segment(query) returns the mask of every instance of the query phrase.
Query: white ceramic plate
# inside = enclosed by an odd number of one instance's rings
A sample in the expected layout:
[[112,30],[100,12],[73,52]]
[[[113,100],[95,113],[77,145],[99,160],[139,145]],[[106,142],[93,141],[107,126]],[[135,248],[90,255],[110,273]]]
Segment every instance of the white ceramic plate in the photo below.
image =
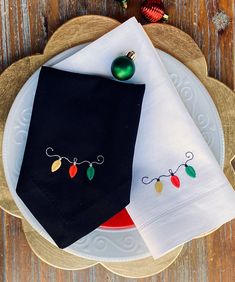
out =
[[[53,243],[51,238],[25,205],[21,200],[16,193],[16,186],[24,152],[33,103],[39,73],[39,69],[27,81],[18,94],[12,106],[8,116],[5,128],[3,140],[3,162],[7,183],[14,200],[25,218],[33,227],[37,231],[48,240]],[[213,102],[204,86],[190,70],[177,60],[171,56],[161,51],[159,51],[161,57],[173,82],[192,117],[206,140],[221,166],[223,166],[224,158],[224,143],[223,132],[219,116]],[[144,242],[135,228],[120,230],[110,230],[99,228],[65,249],[65,250],[76,255],[86,258],[101,261],[127,261],[139,259],[149,256],[150,254]],[[70,49],[58,55],[46,63],[47,66],[52,66],[73,54],[85,45],[81,45]]]

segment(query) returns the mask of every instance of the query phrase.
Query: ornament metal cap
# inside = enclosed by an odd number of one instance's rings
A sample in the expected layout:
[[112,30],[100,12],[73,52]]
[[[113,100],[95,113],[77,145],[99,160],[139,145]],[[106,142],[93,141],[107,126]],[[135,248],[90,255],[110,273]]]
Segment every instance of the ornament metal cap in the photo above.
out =
[[129,51],[131,52],[128,52],[126,56],[132,60],[134,60],[136,57],[136,53],[133,51]]
[[166,22],[169,20],[169,16],[166,14],[164,14],[162,18],[163,21]]

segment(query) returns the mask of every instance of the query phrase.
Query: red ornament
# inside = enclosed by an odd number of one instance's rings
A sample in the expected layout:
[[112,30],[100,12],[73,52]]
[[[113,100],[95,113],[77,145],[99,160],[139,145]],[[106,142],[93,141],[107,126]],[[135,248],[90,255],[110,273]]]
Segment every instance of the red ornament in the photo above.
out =
[[76,164],[74,164],[70,166],[69,170],[69,174],[71,178],[75,177],[76,173],[77,175],[77,169],[78,171]]
[[180,186],[180,181],[178,177],[176,175],[172,175],[170,179],[171,179],[172,184],[177,188],[181,187]]
[[141,6],[141,12],[142,14],[149,22],[154,23],[155,23],[161,20],[166,21],[168,20],[168,15],[164,13],[164,8],[163,4],[161,0],[145,0]]

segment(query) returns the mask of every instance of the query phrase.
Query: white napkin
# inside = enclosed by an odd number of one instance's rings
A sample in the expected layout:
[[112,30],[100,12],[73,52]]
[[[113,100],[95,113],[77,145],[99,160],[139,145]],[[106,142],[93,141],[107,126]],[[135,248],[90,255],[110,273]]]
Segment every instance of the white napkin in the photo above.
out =
[[[103,75],[112,77],[110,67],[114,58],[131,50],[136,51],[136,72],[130,82],[147,84],[144,97],[133,162],[133,177],[131,193],[131,201],[127,208],[136,226],[154,258],[157,258],[179,245],[192,239],[192,238],[219,226],[235,217],[235,194],[202,136],[182,102],[160,58],[143,29],[133,17],[118,27],[55,66],[56,68],[68,71]],[[160,179],[164,186],[162,194],[156,193],[154,186],[155,181],[148,185],[142,184],[142,177],[147,176],[151,178],[169,174],[169,169],[176,170],[178,166],[186,162],[187,158],[185,154],[191,151],[195,157],[187,163],[196,170],[196,178],[190,177],[185,171],[185,165],[180,166],[176,174],[181,182],[180,189],[176,188],[171,182],[170,177],[164,177]]]

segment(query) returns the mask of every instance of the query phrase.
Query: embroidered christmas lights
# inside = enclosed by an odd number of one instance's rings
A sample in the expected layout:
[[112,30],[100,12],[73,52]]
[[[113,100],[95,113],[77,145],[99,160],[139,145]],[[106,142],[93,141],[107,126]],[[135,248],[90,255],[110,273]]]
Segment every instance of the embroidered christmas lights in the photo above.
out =
[[47,152],[49,151],[54,152],[54,150],[52,147],[48,147],[45,151],[46,155],[49,157],[57,157],[58,159],[53,162],[51,166],[51,172],[55,172],[61,167],[63,159],[70,163],[71,165],[69,169],[69,174],[70,178],[74,178],[77,175],[78,171],[78,167],[79,165],[87,163],[89,165],[87,169],[86,174],[88,179],[91,180],[93,179],[95,174],[95,170],[93,166],[93,164],[102,165],[104,162],[104,158],[102,155],[98,155],[97,157],[97,161],[93,161],[91,162],[87,160],[86,160],[79,162],[78,163],[78,158],[74,157],[72,162],[69,158],[68,158],[64,156],[61,156],[57,154],[51,154]]
[[194,168],[192,166],[188,165],[188,162],[192,160],[194,158],[194,154],[191,152],[186,152],[185,155],[187,159],[185,163],[180,164],[174,172],[172,169],[170,169],[168,170],[169,174],[164,174],[150,180],[149,181],[149,177],[145,176],[142,179],[142,183],[146,185],[147,185],[155,181],[155,186],[156,192],[161,193],[163,189],[163,183],[159,180],[164,177],[170,178],[171,182],[176,188],[178,188],[180,187],[180,180],[178,176],[176,174],[181,167],[185,167],[185,171],[189,177],[195,178],[196,177],[196,173]]

